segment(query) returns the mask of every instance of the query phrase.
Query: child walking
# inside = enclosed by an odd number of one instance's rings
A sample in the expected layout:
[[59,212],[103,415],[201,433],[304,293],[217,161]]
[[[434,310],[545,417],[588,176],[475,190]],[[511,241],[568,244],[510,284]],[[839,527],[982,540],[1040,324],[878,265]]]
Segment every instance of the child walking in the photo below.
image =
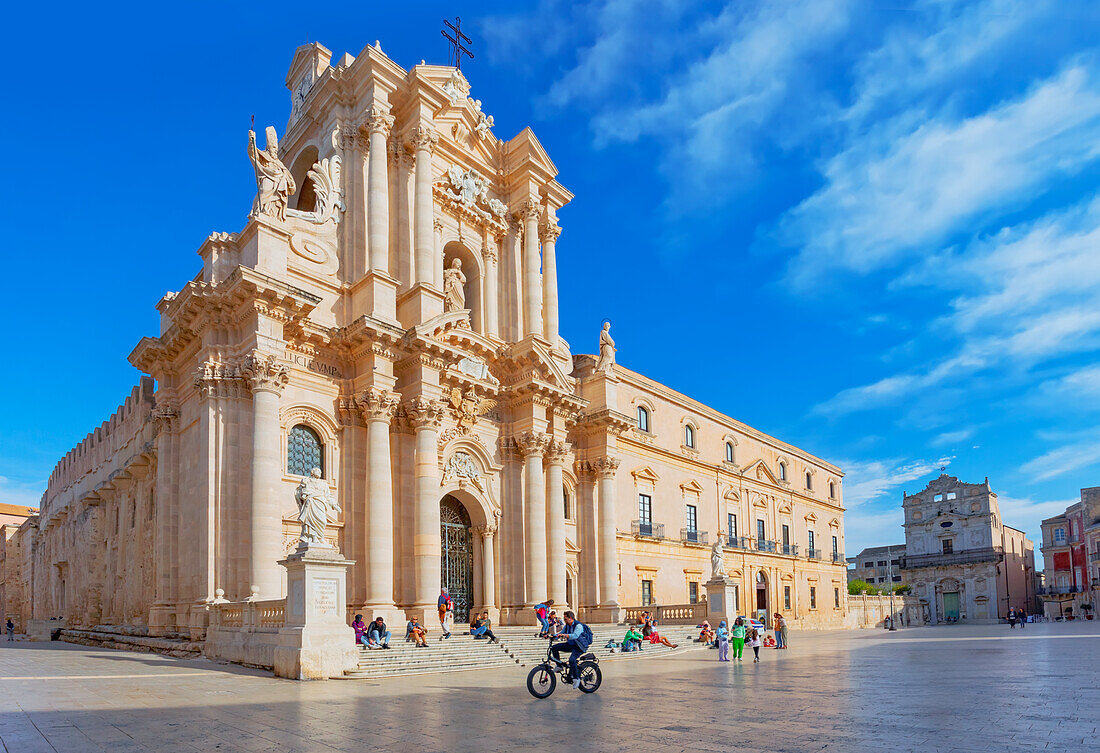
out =
[[755,628],[750,628],[747,635],[748,643],[752,648],[755,656],[754,663],[758,663],[760,661],[759,657],[759,653],[761,642],[759,631]]
[[730,661],[728,656],[729,650],[729,633],[727,629],[725,620],[721,620],[716,631],[716,638],[718,650],[718,660],[725,662]]
[[741,618],[736,618],[732,632],[732,636],[733,653],[738,661],[742,661],[743,652],[745,641],[746,629]]

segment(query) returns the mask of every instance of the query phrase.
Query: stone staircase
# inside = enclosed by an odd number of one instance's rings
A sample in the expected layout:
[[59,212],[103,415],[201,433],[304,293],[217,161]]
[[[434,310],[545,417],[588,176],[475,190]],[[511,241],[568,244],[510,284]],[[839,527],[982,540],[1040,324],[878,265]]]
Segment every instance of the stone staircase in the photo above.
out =
[[[540,663],[545,658],[547,641],[537,637],[537,627],[494,627],[500,643],[495,645],[487,640],[477,640],[468,634],[453,633],[450,639],[440,640],[438,632],[429,638],[429,648],[416,648],[414,644],[400,639],[393,641],[389,650],[370,650],[361,647],[358,667],[335,679],[380,679],[389,677],[507,667],[524,667]],[[671,654],[673,649],[660,645],[643,644],[643,651],[625,654],[605,648],[609,639],[621,640],[627,628],[620,625],[592,625],[594,640],[591,649],[601,660],[633,659]],[[679,645],[679,650],[699,646],[693,641],[698,632],[693,626],[670,626],[661,628],[660,633]]]

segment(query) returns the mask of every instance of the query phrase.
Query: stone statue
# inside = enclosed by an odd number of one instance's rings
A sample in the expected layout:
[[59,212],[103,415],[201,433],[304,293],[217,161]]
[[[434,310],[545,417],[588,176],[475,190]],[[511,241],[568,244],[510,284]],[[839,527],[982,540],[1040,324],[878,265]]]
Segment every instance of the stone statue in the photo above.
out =
[[461,269],[461,260],[455,257],[451,267],[445,270],[444,277],[444,310],[447,312],[465,309],[465,295],[464,286],[467,280]]
[[596,371],[610,374],[615,363],[615,356],[616,350],[615,343],[609,333],[610,327],[610,322],[605,322],[602,330],[600,334],[599,357],[596,367]]
[[712,571],[712,580],[724,579],[727,575],[724,564],[724,534],[720,531],[716,537],[716,541],[712,549],[711,557]]
[[325,481],[321,479],[321,470],[313,467],[309,477],[302,480],[297,488],[295,496],[299,508],[298,519],[302,527],[299,548],[312,545],[328,546],[323,536],[329,521],[342,511]]
[[274,126],[269,126],[266,130],[266,149],[261,151],[257,147],[255,130],[249,129],[249,137],[248,154],[254,166],[257,183],[257,195],[254,201],[252,213],[273,216],[285,221],[289,197],[296,191],[295,181],[290,171],[278,158],[278,140]]

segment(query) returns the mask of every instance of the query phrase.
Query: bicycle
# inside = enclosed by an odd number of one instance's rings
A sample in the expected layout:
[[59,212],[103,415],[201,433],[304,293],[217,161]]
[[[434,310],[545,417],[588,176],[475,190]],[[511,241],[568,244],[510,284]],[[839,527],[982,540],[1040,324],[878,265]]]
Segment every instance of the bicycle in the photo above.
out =
[[[536,698],[545,699],[553,693],[557,685],[557,674],[561,674],[562,682],[571,683],[568,661],[563,661],[553,656],[552,649],[555,641],[551,640],[548,644],[546,661],[535,666],[528,674],[527,685],[529,692]],[[602,683],[602,673],[598,665],[598,659],[594,653],[587,652],[578,657],[578,671],[580,679],[579,689],[585,693],[595,693]]]

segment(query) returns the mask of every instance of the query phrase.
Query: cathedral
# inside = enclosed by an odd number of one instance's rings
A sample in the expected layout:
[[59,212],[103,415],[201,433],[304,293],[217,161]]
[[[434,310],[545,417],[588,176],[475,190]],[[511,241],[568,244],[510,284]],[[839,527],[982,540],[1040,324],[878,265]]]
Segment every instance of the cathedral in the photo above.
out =
[[295,51],[286,80],[291,100],[287,127],[241,138],[241,169],[255,169],[257,192],[247,221],[238,232],[213,232],[198,249],[202,270],[159,301],[160,331],[137,342],[128,361],[145,374],[119,410],[56,464],[38,514],[14,530],[16,560],[3,563],[20,620],[63,617],[69,625],[111,625],[202,640],[213,605],[285,598],[285,559],[300,535],[295,492],[306,478],[323,480],[340,510],[323,533],[352,562],[347,577],[347,610],[394,623],[434,615],[441,587],[449,589],[461,620],[472,610],[486,611],[501,624],[533,623],[532,605],[549,599],[593,622],[622,622],[643,607],[677,607],[686,622],[704,613],[712,550],[719,547],[742,614],[783,613],[796,627],[840,627],[847,614],[841,469],[620,365],[609,324],[593,321],[591,355],[576,354],[559,332],[558,257],[559,213],[572,199],[548,153],[529,127],[505,140],[458,68],[420,63],[406,71],[375,45],[337,58],[314,42]]

